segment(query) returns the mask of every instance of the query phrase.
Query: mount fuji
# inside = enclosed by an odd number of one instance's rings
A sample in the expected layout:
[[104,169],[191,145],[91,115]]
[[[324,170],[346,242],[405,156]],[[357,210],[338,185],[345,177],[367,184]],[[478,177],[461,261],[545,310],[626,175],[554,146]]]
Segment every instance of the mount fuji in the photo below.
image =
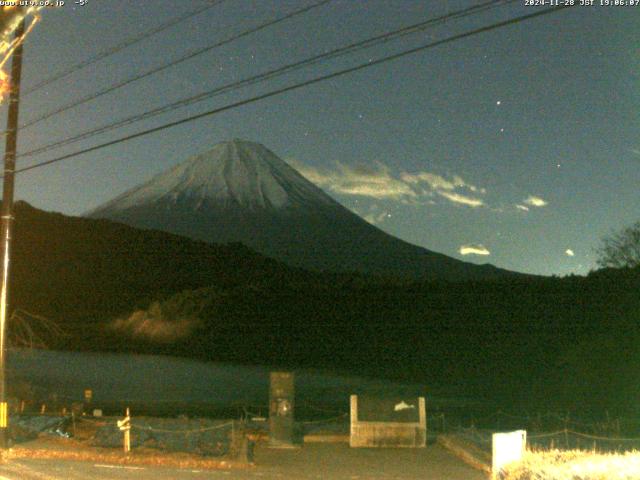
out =
[[89,212],[84,216],[112,220],[140,228],[161,230],[212,243],[241,242],[259,252],[298,267],[314,270],[370,273],[414,278],[460,280],[490,278],[513,273],[488,265],[470,264],[408,243],[381,231],[338,203],[264,146],[249,141],[233,140],[218,144],[211,150],[195,156]]

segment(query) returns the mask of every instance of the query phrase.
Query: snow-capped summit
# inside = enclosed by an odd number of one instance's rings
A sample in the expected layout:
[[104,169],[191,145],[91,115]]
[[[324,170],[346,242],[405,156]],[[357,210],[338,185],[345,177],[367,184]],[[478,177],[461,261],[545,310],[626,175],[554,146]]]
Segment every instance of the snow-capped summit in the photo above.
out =
[[345,208],[262,145],[242,140],[234,140],[218,144],[213,149],[193,157],[90,212],[87,216],[118,221],[135,227],[161,230],[212,243],[241,242],[259,252],[295,266],[316,270],[364,272],[424,278],[460,279],[494,277],[507,273],[489,265],[479,266],[460,261],[405,242],[380,230]]
[[199,209],[215,206],[231,207],[235,206],[251,209],[265,209],[298,208],[316,204],[333,206],[336,202],[314,185],[307,181],[294,169],[261,144],[235,139],[230,141],[220,143],[207,152],[194,156],[170,170],[160,174],[146,183],[127,192],[90,214],[92,216],[99,212],[105,213],[115,210],[122,210],[153,202],[180,203],[183,207]]

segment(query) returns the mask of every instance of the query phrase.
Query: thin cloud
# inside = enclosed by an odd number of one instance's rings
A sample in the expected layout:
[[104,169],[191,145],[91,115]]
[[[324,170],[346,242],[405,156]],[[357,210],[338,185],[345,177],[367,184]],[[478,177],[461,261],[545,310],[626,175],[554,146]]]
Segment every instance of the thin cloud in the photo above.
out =
[[[405,204],[422,204],[421,200],[437,195],[455,204],[467,206],[474,208],[484,206],[484,201],[478,196],[486,193],[486,189],[478,187],[466,181],[458,175],[447,178],[430,172],[402,173],[399,178],[391,174],[389,170],[385,165],[378,163],[373,167],[365,166],[351,167],[337,162],[333,170],[322,170],[308,166],[294,160],[290,160],[291,164],[304,176],[314,184],[338,194],[368,197],[378,200],[384,199],[398,201]],[[427,204],[434,203],[427,200]]]
[[475,193],[486,193],[486,189],[478,187],[467,182],[457,175],[454,175],[452,179],[448,180],[442,176],[427,172],[421,172],[414,174],[402,173],[401,178],[402,180],[410,184],[418,184],[422,182],[427,183],[432,190],[437,191],[443,191],[441,190],[452,191],[458,189],[463,188]]
[[547,205],[549,203],[540,197],[531,195],[522,202],[530,206],[537,207],[543,207]]
[[573,250],[571,249],[567,249],[565,252],[566,255],[571,257],[575,256],[575,254]]
[[636,148],[630,148],[631,153],[636,154],[634,155],[640,156],[640,149]]
[[320,187],[325,188],[339,194],[368,197],[378,199],[390,199],[397,200],[414,197],[418,195],[411,187],[404,182],[393,177],[389,172],[387,168],[379,163],[376,169],[364,166],[352,167],[337,163],[335,171],[324,171],[295,162],[291,162],[298,171],[309,180]]
[[437,191],[436,193],[452,202],[469,206],[475,208],[485,205],[481,199],[468,196],[454,192],[444,191]]
[[391,215],[386,212],[374,213],[373,212],[368,214],[363,217],[366,221],[374,225],[381,223],[385,220]]
[[530,210],[529,207],[519,204],[515,204],[516,208],[523,211],[528,211]]
[[288,163],[303,176],[308,180],[313,183],[317,185],[321,185],[328,181],[329,177],[312,166],[308,166],[293,159],[288,159]]
[[467,245],[461,245],[458,252],[462,255],[475,255],[486,256],[490,255],[490,251],[482,244],[471,244]]

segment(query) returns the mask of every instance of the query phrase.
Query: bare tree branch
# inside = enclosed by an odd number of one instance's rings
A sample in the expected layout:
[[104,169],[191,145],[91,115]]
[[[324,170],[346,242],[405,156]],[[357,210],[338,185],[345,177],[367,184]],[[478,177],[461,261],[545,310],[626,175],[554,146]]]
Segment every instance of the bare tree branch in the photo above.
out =
[[601,246],[596,251],[598,255],[597,263],[600,267],[607,268],[632,268],[640,266],[640,220],[632,225],[603,238]]
[[9,342],[12,346],[32,349],[36,348],[45,349],[58,338],[68,336],[61,327],[53,321],[45,317],[27,312],[17,307],[13,312],[9,321],[9,326],[8,330]]

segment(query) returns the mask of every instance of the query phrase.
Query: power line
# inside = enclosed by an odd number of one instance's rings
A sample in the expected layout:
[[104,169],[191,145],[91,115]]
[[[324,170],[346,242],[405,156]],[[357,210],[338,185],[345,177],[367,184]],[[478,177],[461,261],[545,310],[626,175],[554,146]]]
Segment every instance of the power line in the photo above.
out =
[[388,32],[293,63],[201,93],[115,122],[83,132],[74,136],[51,143],[23,153],[18,157],[25,157],[39,154],[70,144],[128,125],[186,106],[226,93],[289,73],[322,61],[335,58],[397,39],[407,35],[423,31],[430,27],[443,23],[449,20],[462,18],[479,13],[502,4],[514,3],[519,0],[492,0],[481,4],[467,8]]
[[35,155],[103,133],[189,105],[205,100],[212,97],[285,74],[324,60],[344,55],[385,42],[399,38],[406,35],[422,31],[428,27],[453,19],[460,18],[503,4],[513,3],[518,0],[493,0],[476,6],[465,9],[389,32],[318,55],[251,77],[225,85],[209,91],[139,114],[134,115],[119,121],[81,133],[75,136],[46,145],[24,153],[19,156],[23,157]]
[[308,12],[326,4],[334,0],[323,0],[264,23],[206,47],[196,49],[177,59],[159,66],[140,74],[134,76],[94,93],[77,100],[73,101],[54,110],[38,117],[20,126],[21,129],[26,129],[47,119],[56,115],[105,95],[134,82],[148,77],[207,52],[264,29],[277,24],[294,17]]
[[72,66],[65,70],[46,79],[27,89],[23,92],[23,96],[28,95],[58,80],[65,78],[75,72],[112,55],[141,41],[165,30],[175,25],[191,18],[227,0],[216,0],[206,5],[170,20],[152,29],[130,38],[116,45]]
[[305,87],[327,80],[335,78],[407,56],[412,54],[475,35],[518,23],[565,9],[570,6],[559,6],[545,9],[540,11],[472,30],[467,32],[451,36],[441,40],[426,44],[355,66],[278,89],[202,113],[123,137],[91,147],[15,170],[17,174],[55,163],[87,153],[111,146],[187,123],[268,98]]

